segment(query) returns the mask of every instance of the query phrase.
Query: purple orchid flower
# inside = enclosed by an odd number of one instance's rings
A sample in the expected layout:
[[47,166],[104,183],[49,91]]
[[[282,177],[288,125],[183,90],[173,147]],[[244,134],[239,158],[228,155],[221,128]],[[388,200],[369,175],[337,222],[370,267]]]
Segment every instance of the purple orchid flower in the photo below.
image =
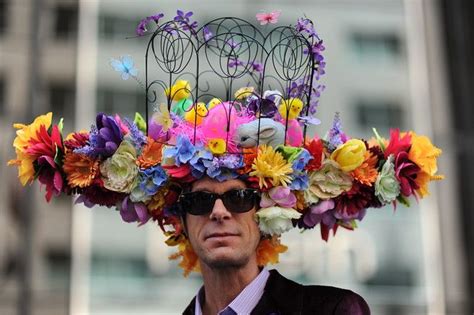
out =
[[309,209],[311,210],[307,212],[303,218],[302,222],[306,227],[311,228],[315,226],[321,222],[329,226],[333,226],[335,224],[336,220],[334,216],[334,212],[333,210],[335,205],[334,200],[331,199],[327,200],[323,200]]
[[120,208],[120,214],[123,220],[124,221],[129,223],[134,222],[139,222],[139,226],[140,226],[148,222],[151,217],[148,212],[146,205],[141,202],[137,203],[132,202],[127,196],[122,202]]

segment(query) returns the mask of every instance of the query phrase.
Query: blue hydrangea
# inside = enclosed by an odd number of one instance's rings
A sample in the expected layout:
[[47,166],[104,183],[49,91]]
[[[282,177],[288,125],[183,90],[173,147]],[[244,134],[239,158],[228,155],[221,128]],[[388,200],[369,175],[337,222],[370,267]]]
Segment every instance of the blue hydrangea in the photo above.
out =
[[138,184],[132,192],[130,198],[135,202],[143,202],[149,200],[152,196],[156,194],[161,186],[166,182],[168,177],[165,172],[161,166],[158,165],[144,170],[140,170],[138,176]]
[[166,148],[163,152],[163,158],[175,158],[175,166],[179,166],[188,162],[191,160],[196,152],[196,148],[190,141],[187,137],[181,136],[177,137],[177,142],[175,146]]
[[290,187],[291,190],[305,190],[309,188],[309,180],[308,175],[304,172],[294,172],[291,177],[292,181]]
[[292,167],[294,171],[303,171],[304,168],[309,161],[310,160],[313,158],[311,154],[305,149],[301,149],[300,153],[298,155],[292,164]]
[[193,176],[194,177],[198,179],[202,177],[206,172],[206,166],[204,165],[204,161],[210,161],[214,158],[211,152],[207,150],[201,145],[197,145],[196,147],[196,151],[194,155],[191,159],[189,163],[190,163],[192,169],[191,172]]

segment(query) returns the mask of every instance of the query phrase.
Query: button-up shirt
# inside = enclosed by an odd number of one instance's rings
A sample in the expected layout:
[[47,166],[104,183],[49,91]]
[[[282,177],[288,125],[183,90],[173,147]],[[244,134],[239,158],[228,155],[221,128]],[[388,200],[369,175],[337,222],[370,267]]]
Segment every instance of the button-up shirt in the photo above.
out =
[[[236,314],[240,315],[249,314],[255,307],[257,305],[263,294],[265,286],[269,276],[269,271],[264,267],[257,277],[245,287],[235,299],[225,308],[218,313],[218,315],[231,314]],[[195,315],[202,315],[202,311],[201,306],[204,290],[203,286],[195,298]]]

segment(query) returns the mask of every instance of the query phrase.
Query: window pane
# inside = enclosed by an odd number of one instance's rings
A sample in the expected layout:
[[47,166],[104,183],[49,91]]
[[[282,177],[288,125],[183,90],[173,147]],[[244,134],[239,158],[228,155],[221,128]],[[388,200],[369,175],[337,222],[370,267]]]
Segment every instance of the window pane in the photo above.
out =
[[54,35],[56,39],[68,39],[76,37],[77,33],[78,21],[78,10],[77,6],[56,6],[56,12],[54,28]]

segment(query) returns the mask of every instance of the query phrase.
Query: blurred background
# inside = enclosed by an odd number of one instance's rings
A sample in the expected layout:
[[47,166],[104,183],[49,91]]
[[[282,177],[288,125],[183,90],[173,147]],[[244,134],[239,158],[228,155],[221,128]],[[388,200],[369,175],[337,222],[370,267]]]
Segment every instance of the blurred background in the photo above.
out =
[[166,258],[174,251],[165,245],[159,228],[151,224],[138,228],[133,224],[124,224],[115,210],[103,208],[88,209],[75,205],[70,197],[55,199],[48,204],[37,184],[23,189],[17,179],[16,168],[7,168],[6,162],[15,156],[11,144],[14,137],[13,122],[28,122],[41,113],[53,110],[55,118],[64,117],[65,132],[89,127],[98,111],[132,116],[135,111],[143,111],[144,94],[138,85],[122,79],[109,65],[109,59],[131,54],[143,79],[146,38],[131,38],[140,19],[159,12],[172,19],[177,9],[194,12],[196,21],[204,22],[216,17],[231,15],[254,21],[256,12],[282,9],[280,24],[288,25],[304,14],[312,19],[325,42],[327,67],[323,82],[327,87],[321,99],[317,117],[324,121],[316,130],[322,137],[330,125],[335,111],[340,111],[345,132],[356,137],[370,137],[373,126],[386,136],[390,127],[409,129],[428,136],[444,151],[438,166],[447,179],[430,185],[431,195],[409,208],[402,207],[371,210],[355,232],[339,230],[337,236],[326,243],[320,239],[318,229],[304,233],[290,233],[282,239],[289,247],[277,267],[284,275],[301,282],[350,288],[365,297],[375,315],[422,314],[474,314],[474,308],[474,181],[469,177],[474,175],[474,131],[472,102],[474,94],[474,3],[470,0],[345,0],[242,1],[53,0],[0,0],[0,177],[6,179],[0,187],[0,314],[180,314],[202,284],[198,274],[183,279],[181,270]]

